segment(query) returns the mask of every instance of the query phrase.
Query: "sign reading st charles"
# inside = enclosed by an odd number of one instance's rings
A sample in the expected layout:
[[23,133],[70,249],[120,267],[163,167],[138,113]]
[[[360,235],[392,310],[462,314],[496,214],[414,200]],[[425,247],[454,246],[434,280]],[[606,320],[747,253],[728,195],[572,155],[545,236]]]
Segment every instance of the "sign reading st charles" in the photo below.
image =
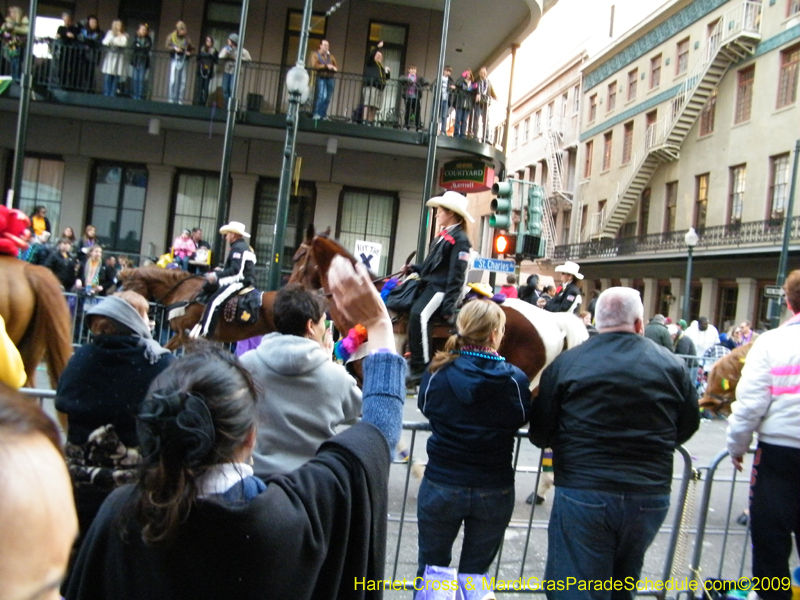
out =
[[492,166],[480,161],[465,159],[447,162],[443,165],[440,171],[440,178],[439,185],[446,190],[458,192],[464,194],[486,191],[490,189],[494,180],[494,171]]

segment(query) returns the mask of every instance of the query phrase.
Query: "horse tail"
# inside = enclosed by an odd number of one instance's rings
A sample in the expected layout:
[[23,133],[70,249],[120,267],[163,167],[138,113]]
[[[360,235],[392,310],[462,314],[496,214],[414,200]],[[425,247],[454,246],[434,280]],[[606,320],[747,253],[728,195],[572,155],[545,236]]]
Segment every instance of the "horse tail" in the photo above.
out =
[[560,330],[564,333],[565,339],[565,349],[570,349],[582,343],[588,339],[588,333],[585,325],[581,319],[569,312],[559,312],[557,313],[551,313]]
[[[25,270],[27,280],[36,295],[36,308],[33,327],[25,337],[32,343],[44,343],[46,347],[46,363],[52,388],[56,389],[59,378],[72,354],[70,314],[59,283],[51,271],[44,267],[29,265]],[[33,385],[32,381],[27,385]]]

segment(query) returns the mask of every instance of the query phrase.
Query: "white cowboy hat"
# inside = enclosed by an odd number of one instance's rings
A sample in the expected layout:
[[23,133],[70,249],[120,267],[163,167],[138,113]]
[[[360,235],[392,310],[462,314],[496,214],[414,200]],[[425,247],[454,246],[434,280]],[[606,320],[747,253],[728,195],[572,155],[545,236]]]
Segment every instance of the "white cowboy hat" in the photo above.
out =
[[563,265],[557,266],[555,269],[556,272],[566,273],[572,275],[578,279],[582,280],[585,276],[579,272],[580,266],[576,263],[572,261],[566,261]]
[[233,233],[241,236],[245,238],[251,238],[250,234],[245,231],[245,226],[243,223],[236,221],[232,221],[220,228],[219,233],[222,234]]
[[470,215],[467,209],[468,200],[465,196],[457,192],[451,191],[447,191],[441,196],[437,196],[432,198],[427,201],[426,205],[430,207],[440,207],[445,208],[467,219],[471,223],[475,222],[474,218]]

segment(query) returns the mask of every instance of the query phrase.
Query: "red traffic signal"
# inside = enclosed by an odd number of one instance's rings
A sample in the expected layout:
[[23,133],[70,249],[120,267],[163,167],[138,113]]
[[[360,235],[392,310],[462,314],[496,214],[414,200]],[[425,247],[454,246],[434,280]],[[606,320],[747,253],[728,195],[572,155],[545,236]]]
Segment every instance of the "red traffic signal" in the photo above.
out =
[[495,235],[493,247],[494,251],[498,254],[513,254],[516,249],[516,244],[515,237],[504,233],[499,233]]

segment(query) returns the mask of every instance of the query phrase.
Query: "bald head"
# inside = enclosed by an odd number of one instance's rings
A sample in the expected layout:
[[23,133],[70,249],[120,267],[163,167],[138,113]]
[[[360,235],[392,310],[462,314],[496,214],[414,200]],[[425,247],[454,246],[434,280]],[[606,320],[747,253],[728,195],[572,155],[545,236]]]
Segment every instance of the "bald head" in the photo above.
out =
[[616,331],[624,331],[634,333],[643,333],[643,306],[639,292],[635,289],[623,287],[611,287],[601,293],[597,300],[595,311],[595,324],[600,333]]

